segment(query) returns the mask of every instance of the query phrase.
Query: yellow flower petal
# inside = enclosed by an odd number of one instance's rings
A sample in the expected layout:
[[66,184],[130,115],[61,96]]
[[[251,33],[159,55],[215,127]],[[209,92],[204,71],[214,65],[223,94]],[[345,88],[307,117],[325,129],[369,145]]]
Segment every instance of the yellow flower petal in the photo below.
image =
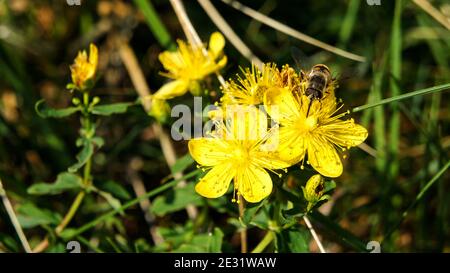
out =
[[329,125],[322,126],[322,130],[326,131],[326,135],[329,140],[338,145],[345,148],[349,148],[360,144],[367,138],[368,134],[367,130],[362,126],[354,123],[353,120],[349,120],[343,121],[341,120]]
[[188,146],[190,153],[196,162],[203,166],[213,166],[221,163],[225,160],[228,159],[232,151],[229,146],[227,142],[221,139],[215,138],[199,138],[195,139],[191,139],[188,144]]
[[276,150],[276,154],[279,159],[283,161],[287,162],[291,165],[296,164],[304,158],[306,151],[306,146],[305,141],[303,136],[299,135],[298,131],[289,127],[281,127],[271,135],[266,142],[264,147],[267,146],[271,148]]
[[308,161],[311,166],[317,171],[324,176],[331,177],[337,177],[341,175],[343,171],[343,168],[341,160],[337,152],[335,147],[329,142],[322,138],[318,136],[317,137],[309,139],[308,146]]
[[211,53],[213,58],[216,59],[221,53],[225,45],[225,39],[221,33],[219,32],[215,32],[210,36],[209,45],[209,49]]
[[181,80],[175,80],[163,85],[154,95],[155,100],[156,99],[165,100],[170,99],[174,97],[180,96],[186,93],[188,89],[189,84],[187,81]]
[[90,77],[93,77],[96,71],[96,70],[98,63],[98,51],[97,47],[93,44],[91,42],[90,47],[89,58],[89,62],[91,65]]
[[235,187],[237,187],[238,192],[242,195],[247,202],[255,203],[260,201],[268,196],[272,191],[272,181],[269,174],[263,169],[256,166],[252,166],[247,168],[241,173],[236,173],[235,183]]
[[234,168],[231,168],[231,164],[225,163],[223,164],[219,164],[214,167],[196,184],[195,188],[196,192],[205,197],[210,198],[217,198],[225,194],[229,187],[231,180],[235,174]]
[[286,88],[280,88],[274,87],[267,90],[265,94],[264,101],[265,107],[271,118],[278,122],[282,124],[287,123],[290,121],[294,121],[299,115],[300,111],[299,106],[296,100],[291,91]]

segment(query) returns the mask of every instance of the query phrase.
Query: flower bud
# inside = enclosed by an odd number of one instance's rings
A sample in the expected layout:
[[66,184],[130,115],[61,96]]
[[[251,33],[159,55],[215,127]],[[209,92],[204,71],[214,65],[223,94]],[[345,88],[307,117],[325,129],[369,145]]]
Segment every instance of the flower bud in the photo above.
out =
[[321,175],[317,174],[313,176],[307,181],[307,182],[305,187],[302,187],[304,196],[306,200],[308,203],[308,211],[318,202],[320,201],[324,193],[324,179]]
[[81,102],[79,98],[75,97],[72,99],[72,103],[76,106],[78,106]]
[[170,112],[170,107],[166,100],[158,99],[152,99],[151,109],[149,113],[151,116],[155,118],[158,122],[163,123],[168,119]]

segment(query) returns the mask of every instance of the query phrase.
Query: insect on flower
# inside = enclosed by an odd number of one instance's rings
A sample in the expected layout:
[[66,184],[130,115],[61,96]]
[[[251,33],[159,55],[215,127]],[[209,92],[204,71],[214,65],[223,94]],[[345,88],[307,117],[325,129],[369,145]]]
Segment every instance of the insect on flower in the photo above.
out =
[[227,57],[222,54],[225,43],[225,39],[218,31],[211,35],[207,52],[205,56],[203,47],[197,47],[178,40],[178,50],[173,52],[165,51],[159,55],[159,60],[167,71],[160,74],[174,80],[162,86],[154,95],[154,98],[162,100],[170,99],[185,94],[188,90],[195,95],[200,95],[201,91],[201,87],[198,82],[202,80],[207,76],[219,70],[224,67],[227,61]]
[[89,57],[85,50],[79,52],[77,56],[74,61],[74,64],[70,66],[72,82],[73,83],[68,85],[68,88],[83,91],[91,87],[96,74],[98,63],[98,50],[96,46],[91,42],[89,52]]
[[236,200],[236,193],[249,202],[258,202],[270,195],[272,188],[272,180],[267,170],[272,170],[287,168],[290,164],[277,158],[277,153],[265,147],[265,140],[270,134],[272,130],[267,130],[267,116],[255,106],[229,105],[223,115],[223,120],[217,124],[217,128],[207,137],[193,139],[189,141],[189,151],[200,167],[208,171],[206,175],[198,182],[195,188],[200,195],[209,198],[218,198],[226,193],[232,180],[234,181],[234,200]]
[[[323,176],[332,177],[337,177],[341,175],[343,171],[343,166],[338,151],[342,151],[361,144],[368,136],[367,130],[363,127],[355,123],[353,119],[341,120],[348,112],[337,114],[343,105],[338,106],[333,92],[329,92],[320,101],[316,100],[311,100],[311,106],[309,107],[310,99],[302,92],[293,92],[287,88],[272,88],[266,92],[264,104],[271,118],[280,124],[278,137],[280,142],[279,149],[279,153],[281,158],[294,164],[302,161],[302,168],[306,157],[309,164]],[[276,106],[276,111],[271,110]]]

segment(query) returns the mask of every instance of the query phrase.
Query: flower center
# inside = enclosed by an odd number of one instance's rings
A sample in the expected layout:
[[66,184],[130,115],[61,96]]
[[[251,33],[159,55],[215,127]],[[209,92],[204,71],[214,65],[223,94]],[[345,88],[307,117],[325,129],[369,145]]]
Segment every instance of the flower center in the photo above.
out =
[[311,130],[315,128],[318,122],[318,119],[317,118],[313,116],[310,116],[306,118],[305,123],[306,129],[310,131]]
[[236,163],[238,166],[242,166],[248,164],[250,158],[248,149],[247,149],[244,147],[238,147],[234,152],[234,159]]

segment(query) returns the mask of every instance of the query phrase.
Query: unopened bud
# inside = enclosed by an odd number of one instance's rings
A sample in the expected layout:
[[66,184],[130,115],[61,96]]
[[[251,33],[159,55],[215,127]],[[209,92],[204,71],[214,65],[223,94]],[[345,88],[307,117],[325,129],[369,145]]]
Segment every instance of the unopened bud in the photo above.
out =
[[149,113],[152,117],[154,117],[158,122],[162,123],[165,123],[170,113],[170,107],[168,103],[164,100],[160,99],[154,99],[152,100],[151,109]]
[[305,188],[304,186],[303,190],[304,196],[307,202],[315,204],[320,200],[324,193],[324,179],[321,175],[317,174],[313,176],[307,181]]

